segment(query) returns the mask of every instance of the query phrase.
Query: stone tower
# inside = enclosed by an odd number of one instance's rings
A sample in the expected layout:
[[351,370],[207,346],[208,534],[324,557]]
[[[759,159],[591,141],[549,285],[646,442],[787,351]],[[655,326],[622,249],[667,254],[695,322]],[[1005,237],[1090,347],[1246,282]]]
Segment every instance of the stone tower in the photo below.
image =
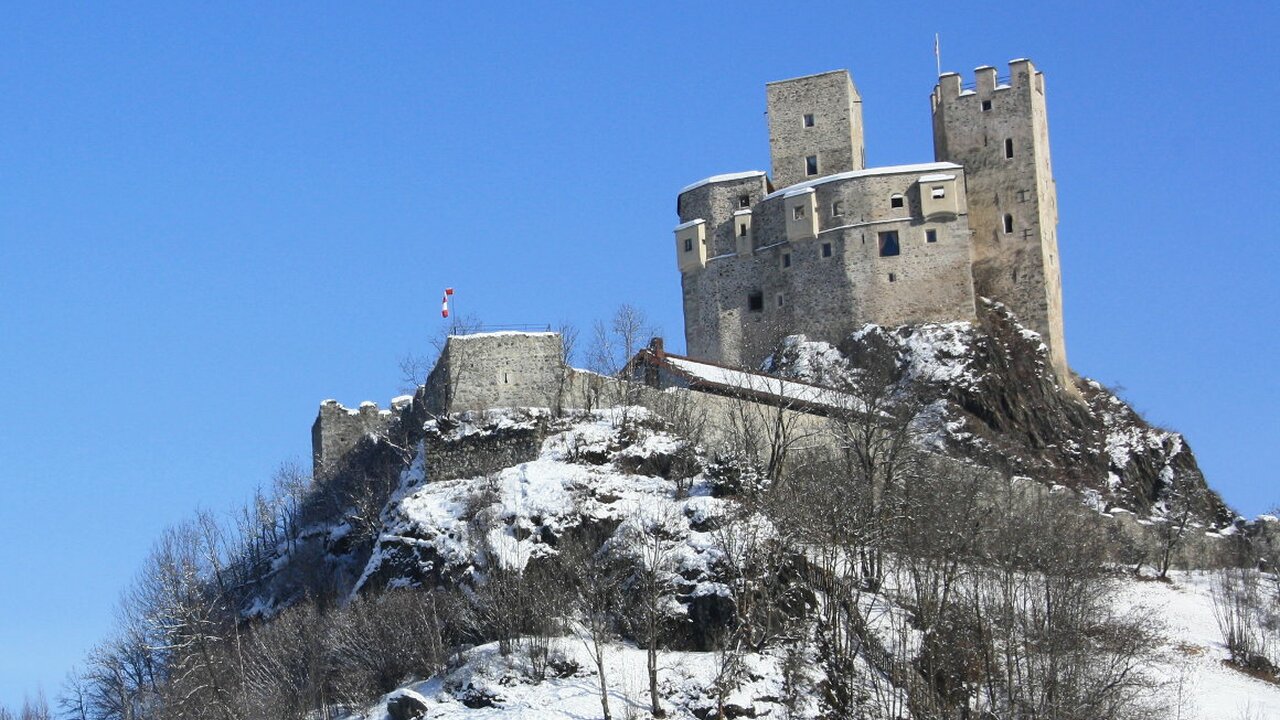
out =
[[781,188],[816,177],[863,169],[865,161],[861,98],[847,71],[840,70],[769,83],[766,89],[773,185]]
[[936,160],[964,165],[967,183],[968,223],[973,233],[974,285],[976,294],[998,300],[1011,308],[1024,325],[1038,332],[1048,348],[1054,368],[1065,387],[1071,387],[1064,340],[1061,283],[1056,231],[1058,216],[1049,145],[1044,79],[1028,59],[1010,61],[1010,77],[1001,79],[993,67],[977,68],[975,85],[967,86],[955,72],[942,75],[932,94],[932,114]]

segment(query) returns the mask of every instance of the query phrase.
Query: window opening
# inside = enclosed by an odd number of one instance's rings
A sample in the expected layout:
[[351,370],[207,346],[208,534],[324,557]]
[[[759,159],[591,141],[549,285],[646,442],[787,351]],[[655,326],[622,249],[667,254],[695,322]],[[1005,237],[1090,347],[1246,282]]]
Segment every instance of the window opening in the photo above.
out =
[[743,194],[738,196],[738,202],[739,208],[750,208],[750,196],[747,194]]
[[746,223],[739,223],[739,231],[738,235],[741,237],[747,236],[748,231],[748,227]]
[[814,176],[818,174],[818,159],[816,155],[806,156],[805,162],[807,175]]
[[890,282],[894,282],[896,281],[896,277],[895,273],[889,273],[888,276],[888,281]]
[[1012,234],[1014,227],[1013,222],[1013,218],[1011,214],[1005,214],[1003,217],[1004,232],[1007,234]]
[[753,292],[748,295],[748,310],[754,312],[759,312],[763,311],[763,292]]
[[926,229],[925,234],[927,243],[937,243],[937,229]]
[[781,257],[782,265],[783,268],[787,268],[791,267],[791,253],[783,253]]
[[804,209],[804,205],[798,205],[793,207],[793,219],[798,220],[802,220],[805,216]]
[[841,200],[835,200],[832,205],[832,216],[835,217],[844,216],[844,202]]
[[803,115],[803,127],[814,127],[815,123],[815,118],[813,113],[807,113]]
[[1014,146],[1013,139],[1009,138],[1005,140],[1005,155],[1006,159],[1010,159],[1014,157]]
[[887,231],[879,233],[879,255],[883,257],[896,256],[900,254],[900,248],[898,235],[898,231]]
[[891,203],[890,201],[891,208],[900,208],[904,207],[904,196],[900,194],[896,194],[891,197]]
[[832,248],[831,243],[823,243],[821,253],[823,257],[831,257],[832,253]]
[[946,194],[945,190],[945,186],[935,186],[931,188],[931,198],[938,199],[945,198]]
[[784,306],[784,296],[781,292],[776,295],[776,306],[780,308]]
[[983,112],[991,111],[992,107],[992,102],[989,100],[984,100],[981,104],[981,108]]
[[687,252],[692,251],[693,247],[693,240],[687,237],[684,241],[684,251]]

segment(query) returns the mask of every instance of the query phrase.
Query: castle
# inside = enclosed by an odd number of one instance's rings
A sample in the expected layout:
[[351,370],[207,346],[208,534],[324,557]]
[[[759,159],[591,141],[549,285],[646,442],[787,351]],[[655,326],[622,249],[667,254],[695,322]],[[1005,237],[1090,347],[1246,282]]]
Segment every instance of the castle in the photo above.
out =
[[732,365],[758,366],[783,335],[799,333],[836,343],[867,323],[890,325],[975,319],[977,297],[1001,301],[1046,343],[1056,375],[1070,387],[1063,333],[1055,187],[1050,160],[1044,78],[1028,59],[1010,62],[1008,78],[1001,78],[994,67],[978,67],[972,86],[955,73],[941,74],[931,96],[935,162],[866,169],[861,98],[848,73],[842,70],[769,83],[766,89],[772,172],[753,171],[714,176],[685,187],[678,195],[675,246],[682,283],[687,355]]

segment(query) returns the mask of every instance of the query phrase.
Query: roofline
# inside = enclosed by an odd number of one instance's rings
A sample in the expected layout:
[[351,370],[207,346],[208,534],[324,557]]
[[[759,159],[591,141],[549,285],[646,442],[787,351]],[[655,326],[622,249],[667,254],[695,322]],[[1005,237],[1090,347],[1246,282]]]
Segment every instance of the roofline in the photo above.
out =
[[783,83],[835,74],[843,74],[846,76],[850,76],[848,69],[837,69],[834,70],[810,74],[779,80],[767,82],[765,87],[772,85]]
[[924,174],[941,170],[963,170],[963,166],[958,164],[944,161],[940,162],[887,166],[842,172],[796,183],[790,186],[778,189],[764,196],[761,201],[790,193],[798,193],[823,184],[856,178],[900,174]]

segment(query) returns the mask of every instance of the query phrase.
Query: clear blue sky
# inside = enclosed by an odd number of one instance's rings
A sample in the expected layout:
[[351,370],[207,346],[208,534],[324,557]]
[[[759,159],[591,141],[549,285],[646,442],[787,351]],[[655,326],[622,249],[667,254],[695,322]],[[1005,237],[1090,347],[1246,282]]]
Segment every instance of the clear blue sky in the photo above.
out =
[[220,510],[242,500],[283,461],[309,462],[309,427],[321,399],[384,401],[400,391],[398,359],[429,348],[442,286],[455,285],[462,309],[493,323],[588,323],[624,301],[643,307],[676,347],[683,345],[678,282],[671,246],[676,190],[701,176],[768,166],[763,83],[835,68],[850,68],[864,98],[868,164],[932,161],[928,95],[934,78],[933,32],[941,32],[944,69],[961,71],[1030,56],[1047,75],[1053,159],[1058,182],[1068,350],[1076,370],[1112,385],[1156,422],[1185,432],[1211,482],[1239,511],[1253,515],[1280,501],[1272,457],[1277,433],[1277,244],[1276,121],[1277,13],[1269,4],[1075,3],[1053,11],[1037,3],[734,3],[576,4],[381,3],[376,10],[335,3],[111,3],[112,9],[54,2],[7,6],[0,34],[0,380],[6,407],[0,438],[0,702],[12,704],[38,685],[55,692],[65,670],[108,629],[113,605],[161,529],[201,506]]

